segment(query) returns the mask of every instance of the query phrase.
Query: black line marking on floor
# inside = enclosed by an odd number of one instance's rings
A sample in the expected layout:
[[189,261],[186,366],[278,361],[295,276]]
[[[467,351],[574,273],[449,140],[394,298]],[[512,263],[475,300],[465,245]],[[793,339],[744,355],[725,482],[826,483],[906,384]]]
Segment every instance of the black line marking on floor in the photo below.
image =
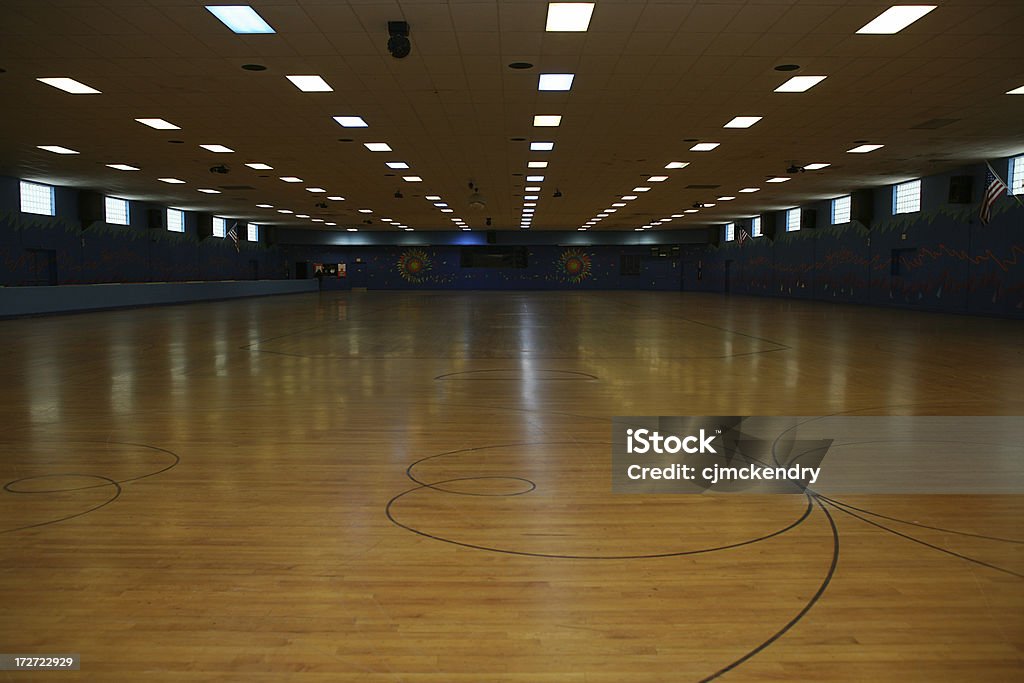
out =
[[[805,605],[802,610],[778,631],[762,643],[731,663],[707,677],[701,679],[700,683],[705,683],[718,678],[746,662],[773,644],[801,621],[804,616],[810,611],[823,595],[830,584],[838,564],[840,549],[840,538],[834,519],[822,503],[814,496],[814,501],[825,515],[831,528],[833,540],[833,552],[830,566],[821,584],[816,592]],[[809,505],[812,498],[808,496]]]

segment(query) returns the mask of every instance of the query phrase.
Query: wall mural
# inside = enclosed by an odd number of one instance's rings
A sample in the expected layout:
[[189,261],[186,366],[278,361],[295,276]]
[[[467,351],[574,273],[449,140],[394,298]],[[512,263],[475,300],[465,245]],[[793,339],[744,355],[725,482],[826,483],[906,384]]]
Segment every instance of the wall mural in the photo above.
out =
[[557,273],[562,281],[568,282],[574,284],[578,284],[591,277],[591,260],[590,256],[580,249],[574,248],[563,250],[556,263]]
[[400,254],[396,264],[396,268],[401,277],[408,282],[415,284],[421,284],[428,281],[428,274],[434,265],[430,257],[423,249],[407,249]]

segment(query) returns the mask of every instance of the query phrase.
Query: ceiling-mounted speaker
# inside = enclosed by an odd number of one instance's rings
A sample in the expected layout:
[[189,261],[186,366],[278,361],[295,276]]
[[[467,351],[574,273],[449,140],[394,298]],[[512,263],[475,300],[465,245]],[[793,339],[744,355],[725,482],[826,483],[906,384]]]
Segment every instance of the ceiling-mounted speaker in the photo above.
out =
[[388,27],[389,37],[387,45],[387,49],[392,56],[397,59],[401,59],[407,57],[411,51],[411,43],[409,39],[409,24],[404,21],[388,21]]
[[79,218],[83,231],[95,223],[105,221],[105,198],[103,194],[88,190],[81,190],[78,194],[78,210]]

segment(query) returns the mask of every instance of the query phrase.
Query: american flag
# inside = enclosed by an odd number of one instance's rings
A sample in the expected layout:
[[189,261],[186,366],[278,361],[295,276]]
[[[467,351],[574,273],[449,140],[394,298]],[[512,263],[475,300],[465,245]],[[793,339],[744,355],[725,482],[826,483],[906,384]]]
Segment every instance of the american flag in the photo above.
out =
[[239,238],[237,228],[237,223],[230,228],[227,234],[231,239],[236,249],[236,252],[240,252]]
[[992,206],[1002,193],[1007,192],[1007,186],[999,176],[995,172],[987,162],[986,164],[985,193],[981,203],[979,217],[982,224],[987,224],[990,222]]
[[747,240],[750,239],[750,235],[745,229],[741,228],[739,233],[738,240],[738,244],[742,247]]

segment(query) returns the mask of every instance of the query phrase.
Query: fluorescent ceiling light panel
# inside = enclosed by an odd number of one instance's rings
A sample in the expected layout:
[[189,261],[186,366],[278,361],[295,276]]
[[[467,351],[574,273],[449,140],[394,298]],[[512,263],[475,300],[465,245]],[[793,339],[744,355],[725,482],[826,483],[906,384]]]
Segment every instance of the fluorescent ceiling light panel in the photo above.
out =
[[683,212],[687,214],[697,213],[699,211],[696,209],[688,209]]
[[443,213],[454,213],[454,210],[449,208],[443,208],[439,210]]
[[368,125],[360,116],[336,116],[332,118],[341,126],[347,128],[359,128],[368,127]]
[[220,191],[215,189],[209,188],[199,188],[198,191],[202,193],[209,194],[219,194],[222,192]]
[[543,182],[546,176],[540,175],[529,175],[525,178],[527,182]]
[[319,75],[287,75],[286,78],[301,91],[306,92],[332,92],[333,88]]
[[164,182],[170,184],[184,184],[186,181],[171,177],[167,177],[165,178],[158,178],[159,181]]
[[540,199],[539,195],[538,195],[532,194],[534,195],[524,195],[523,199],[527,201],[535,201]]
[[[530,151],[552,151],[555,143],[550,141],[534,141],[536,142],[531,142],[530,147]],[[1024,86],[1021,87],[1024,89]]]
[[343,201],[346,199],[342,196],[334,195],[330,196],[328,196],[327,199],[333,201]]
[[527,192],[539,192],[543,189],[539,186],[528,186],[523,189]]
[[63,77],[47,77],[45,78],[37,78],[38,81],[56,88],[71,94],[99,94],[101,92],[74,79]]
[[429,201],[441,201],[441,197],[437,195],[429,195],[424,198]]
[[937,7],[933,5],[897,5],[889,8],[860,29],[855,33],[862,34],[890,35],[897,33],[926,15]]
[[641,193],[645,192],[650,191],[650,187],[643,186],[633,187],[632,191]]
[[252,163],[246,163],[245,166],[255,170],[273,170],[273,167],[267,164],[258,162]]
[[293,214],[294,212],[290,210],[285,209],[281,209],[277,212],[284,214]]
[[614,203],[610,206],[614,207],[619,208],[627,206],[626,203],[620,202],[616,203]]
[[804,170],[820,170],[831,165],[828,163],[813,163],[803,166]]
[[539,78],[538,87],[538,91],[569,91],[572,85],[574,74],[540,74]]
[[734,200],[737,198],[734,196],[719,196],[721,197],[717,197],[718,201],[729,201]]
[[545,168],[549,166],[549,162],[545,161],[528,161],[528,168]]
[[326,222],[325,225],[330,226],[335,226],[338,224],[335,222]]
[[346,228],[346,231],[351,232],[356,232],[359,230],[356,228]]
[[369,143],[364,143],[364,145],[369,151],[376,152],[388,152],[393,151],[391,147],[386,143],[380,142],[373,142]]
[[794,93],[805,92],[827,78],[826,76],[795,76],[776,88],[774,92],[789,93]]
[[158,130],[180,130],[180,127],[161,118],[137,118],[136,121],[142,124]]
[[1016,95],[1024,95],[1024,85],[1006,92],[1005,94]]
[[549,2],[548,11],[545,30],[549,32],[582,32],[588,30],[595,3],[589,2]]
[[700,152],[704,152],[711,151],[718,147],[721,143],[713,142],[705,142],[701,143],[698,143],[691,147],[690,151]]
[[233,153],[234,150],[223,145],[217,144],[201,144],[200,147],[214,153]]
[[307,214],[296,214],[296,217],[299,218],[308,218],[311,217]]
[[881,144],[864,144],[851,149],[847,150],[848,153],[869,153],[885,146]]
[[679,169],[684,168],[689,165],[689,162],[672,161],[665,165],[665,169]]
[[397,170],[402,169],[406,169],[410,168],[409,164],[405,162],[401,161],[395,161],[393,162],[386,162],[386,166],[391,169]]
[[637,199],[637,195],[625,195],[620,198],[624,201],[631,201]]
[[300,183],[304,181],[300,178],[292,176],[279,177],[280,180],[289,183]]
[[260,208],[273,208],[273,205],[267,204],[258,204],[257,207]]
[[139,168],[126,164],[115,163],[117,164],[107,164],[106,166],[113,169],[123,171],[136,171],[140,170]]
[[320,223],[324,222],[324,219],[316,218],[311,219],[312,222],[316,222]]
[[403,176],[403,180],[407,182],[422,182],[422,177],[418,176]]
[[788,177],[774,177],[766,180],[767,183],[784,183],[792,179]]
[[210,12],[236,34],[270,34],[275,33],[274,29],[251,7],[247,5],[215,5],[206,7]]
[[535,115],[533,125],[536,127],[556,127],[560,125],[561,117],[560,115]]
[[358,212],[361,213],[368,214],[372,213],[372,210],[363,208],[364,209],[358,209]]
[[725,128],[748,128],[760,121],[764,117],[758,116],[737,116],[723,126]]
[[309,187],[304,189],[309,192],[314,193],[324,193],[327,191],[323,188],[317,187]]
[[748,188],[743,188],[738,191],[741,193],[751,193],[759,191],[760,188],[750,187],[746,187]]
[[647,182],[662,182],[667,180],[669,176],[652,176],[647,179]]

